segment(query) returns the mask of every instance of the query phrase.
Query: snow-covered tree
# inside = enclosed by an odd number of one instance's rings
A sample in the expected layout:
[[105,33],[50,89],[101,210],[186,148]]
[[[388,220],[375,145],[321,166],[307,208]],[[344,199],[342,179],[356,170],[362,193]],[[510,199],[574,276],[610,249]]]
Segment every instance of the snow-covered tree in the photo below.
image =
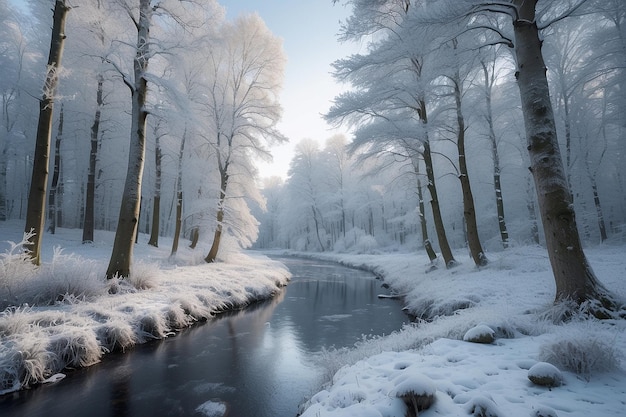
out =
[[227,23],[220,33],[222,37],[209,52],[205,65],[207,81],[206,94],[208,99],[206,104],[207,132],[206,139],[214,153],[219,177],[219,194],[217,201],[213,242],[205,261],[214,262],[217,257],[225,225],[237,236],[241,244],[249,245],[247,235],[251,230],[256,236],[256,225],[245,221],[244,211],[235,211],[236,215],[231,215],[234,206],[245,207],[244,196],[260,200],[254,181],[256,174],[252,164],[255,157],[269,157],[267,145],[286,140],[276,127],[282,111],[278,99],[278,93],[281,87],[285,61],[281,41],[270,32],[258,15],[248,15],[237,18],[234,23]]

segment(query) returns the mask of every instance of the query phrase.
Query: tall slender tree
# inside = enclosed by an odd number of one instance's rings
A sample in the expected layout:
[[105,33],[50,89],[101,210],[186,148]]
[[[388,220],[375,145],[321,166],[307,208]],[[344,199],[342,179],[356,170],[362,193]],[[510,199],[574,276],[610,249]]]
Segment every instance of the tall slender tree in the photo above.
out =
[[71,7],[63,0],[56,0],[53,15],[52,33],[45,80],[43,90],[43,95],[39,102],[39,117],[33,161],[33,167],[25,228],[25,233],[33,233],[29,239],[29,253],[34,264],[40,264],[42,235],[44,230],[46,203],[46,195],[48,176],[48,168],[54,103],[58,84],[65,39],[65,26],[67,14]]
[[515,37],[515,51],[518,67],[516,75],[521,97],[531,165],[546,241],[547,248],[556,284],[556,300],[572,300],[579,304],[591,300],[601,300],[607,308],[613,303],[607,292],[597,279],[584,254],[577,227],[572,198],[567,182],[559,147],[542,49],[542,41],[539,34],[540,30],[536,17],[537,0],[513,0],[509,11],[513,17],[513,26]]
[[150,27],[152,23],[154,8],[150,0],[139,0],[139,7],[137,15],[133,14],[132,9],[128,9],[129,16],[132,20],[137,31],[136,50],[133,62],[133,80],[123,79],[131,93],[132,105],[130,141],[130,147],[126,177],[113,248],[106,275],[110,279],[116,276],[129,277],[135,238],[139,219],[142,179],[145,155],[146,121],[148,113],[146,108],[148,89],[147,73],[149,61],[151,56],[150,45]]

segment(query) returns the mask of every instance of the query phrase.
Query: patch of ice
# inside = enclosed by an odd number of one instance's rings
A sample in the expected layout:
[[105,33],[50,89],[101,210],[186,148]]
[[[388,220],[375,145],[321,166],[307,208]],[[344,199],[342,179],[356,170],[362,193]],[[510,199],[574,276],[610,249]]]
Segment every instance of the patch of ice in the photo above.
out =
[[196,408],[195,411],[201,414],[206,417],[222,417],[226,415],[227,409],[226,405],[223,402],[207,401]]
[[320,320],[324,320],[334,322],[344,320],[351,317],[353,315],[349,314],[337,314],[335,315],[330,315],[322,316],[318,319]]
[[57,373],[42,381],[42,383],[46,384],[49,383],[55,383],[65,378],[66,376],[65,374],[61,373]]

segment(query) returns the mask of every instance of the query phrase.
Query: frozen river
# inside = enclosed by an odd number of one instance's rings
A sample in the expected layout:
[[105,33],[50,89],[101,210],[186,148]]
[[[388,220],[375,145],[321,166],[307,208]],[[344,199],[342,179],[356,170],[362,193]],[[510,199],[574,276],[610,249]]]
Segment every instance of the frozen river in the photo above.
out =
[[122,354],[110,354],[98,365],[68,373],[68,377],[60,382],[0,397],[0,415],[10,417],[68,417],[221,416],[225,406],[229,417],[295,417],[299,404],[318,390],[325,377],[323,367],[313,358],[324,349],[351,346],[365,335],[389,334],[409,321],[397,301],[377,298],[378,294],[386,292],[372,274],[321,262],[290,258],[281,258],[293,274],[293,279],[284,291],[273,299],[238,312],[225,314],[216,319],[182,332],[174,337],[136,347]]

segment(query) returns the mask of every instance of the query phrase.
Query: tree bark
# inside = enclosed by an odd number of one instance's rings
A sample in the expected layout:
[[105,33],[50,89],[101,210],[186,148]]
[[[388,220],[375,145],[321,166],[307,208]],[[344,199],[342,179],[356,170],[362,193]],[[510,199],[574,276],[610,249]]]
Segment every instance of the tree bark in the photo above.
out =
[[422,185],[420,178],[419,160],[416,158],[412,158],[413,165],[416,177],[417,186],[418,204],[419,213],[422,238],[423,245],[431,262],[435,261],[437,257],[435,252],[432,247],[432,245],[428,236],[428,231],[426,219],[425,214],[425,207],[423,198]]
[[160,146],[160,142],[158,134],[155,137],[155,187],[153,205],[153,209],[151,229],[151,235],[148,244],[155,247],[158,247],[158,243],[160,224],[160,210],[161,188],[161,182],[162,170],[161,166],[162,158],[162,154]]
[[131,89],[132,97],[132,115],[128,167],[111,258],[106,273],[108,279],[115,277],[129,277],[133,251],[133,246],[138,226],[140,207],[142,178],[145,159],[145,145],[147,112],[145,108],[147,92],[147,81],[145,77],[149,60],[149,31],[151,16],[150,0],[140,0],[139,19],[137,25],[137,37],[136,54],[133,65],[134,79]]
[[220,176],[221,180],[220,183],[221,187],[220,194],[220,198],[218,202],[218,208],[216,218],[217,224],[215,229],[213,243],[205,260],[208,264],[216,261],[221,239],[223,226],[224,212],[224,207],[229,176],[227,171],[228,167],[227,163],[224,167],[220,162]]
[[96,99],[97,105],[92,126],[91,126],[89,166],[88,171],[85,205],[83,228],[82,243],[94,242],[95,216],[95,180],[97,160],[99,129],[103,104],[103,75],[98,73],[97,80],[97,92]]
[[54,99],[58,83],[58,78],[62,57],[65,39],[65,25],[67,14],[70,8],[64,0],[56,0],[53,15],[53,26],[43,95],[39,103],[39,117],[37,129],[35,151],[33,159],[33,166],[31,182],[28,200],[27,214],[25,226],[25,233],[35,232],[29,239],[29,254],[33,262],[38,265],[40,264],[42,233],[44,229],[46,201],[46,195],[51,134]]
[[185,127],[182,137],[179,151],[176,184],[176,204],[175,227],[170,257],[174,257],[177,253],[179,242],[182,226],[182,208],[183,202],[182,179],[182,173],[184,150],[187,130]]
[[48,213],[48,232],[55,235],[57,222],[57,204],[56,200],[59,178],[61,161],[60,150],[63,134],[63,128],[64,120],[63,113],[63,105],[61,105],[57,135],[55,141],[54,164],[52,182],[49,190]]
[[592,300],[600,300],[607,308],[610,299],[608,293],[597,280],[586,258],[582,248],[576,222],[572,198],[568,185],[558,144],[554,118],[546,74],[546,69],[541,50],[541,42],[535,16],[536,0],[513,0],[518,9],[519,16],[514,22],[515,46],[518,68],[516,75],[520,92],[532,172],[535,184],[548,253],[552,268],[556,285],[556,301],[571,300],[579,304]]
[[441,252],[446,268],[454,267],[457,263],[452,253],[447,237],[441,214],[438,198],[431,152],[429,142],[427,139],[423,144],[424,148],[423,153],[428,181],[427,187],[431,197],[431,208],[433,215],[433,220],[435,227]]
[[190,239],[190,243],[189,247],[192,249],[195,249],[199,240],[199,238],[200,232],[198,227],[197,226],[192,228],[190,234],[191,234]]

